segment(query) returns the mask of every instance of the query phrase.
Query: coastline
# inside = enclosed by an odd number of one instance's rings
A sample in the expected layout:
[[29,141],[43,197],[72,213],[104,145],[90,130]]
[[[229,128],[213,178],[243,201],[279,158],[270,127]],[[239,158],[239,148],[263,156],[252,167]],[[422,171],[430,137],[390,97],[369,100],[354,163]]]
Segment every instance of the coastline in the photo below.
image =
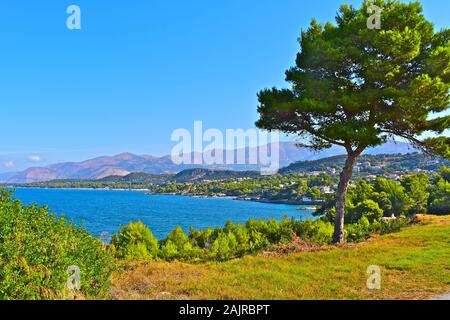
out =
[[72,188],[64,187],[66,188],[50,187],[39,187],[13,186],[2,186],[0,188],[13,189],[32,189],[53,190],[70,190],[91,191],[129,191],[144,192],[148,192],[151,190],[149,189],[135,189],[115,188]]
[[238,198],[234,198],[234,200],[241,201],[251,201],[263,203],[280,204],[298,206],[316,206],[324,204],[322,203],[324,202],[314,201],[306,202],[302,201],[290,200],[280,200],[260,199],[256,199]]
[[213,196],[209,195],[184,194],[175,193],[147,193],[150,195],[163,195],[178,196],[182,196],[194,198],[215,199],[219,198],[230,199],[237,201],[246,201],[263,203],[276,204],[288,205],[295,206],[311,206],[307,208],[299,208],[299,210],[318,210],[317,206],[321,205],[325,202],[317,201],[308,201],[308,202],[293,200],[284,199],[278,200],[262,199],[258,197],[252,196],[227,196],[217,195]]
[[185,194],[173,193],[151,193],[151,189],[136,189],[114,188],[74,188],[42,187],[13,186],[1,186],[1,188],[12,189],[31,189],[54,190],[68,190],[91,191],[125,191],[144,192],[148,195],[152,195],[179,196],[202,199],[216,199],[220,198],[227,199],[231,199],[237,201],[246,201],[263,203],[296,206],[311,206],[306,208],[299,208],[298,210],[314,211],[318,209],[317,206],[323,205],[323,202],[317,201],[313,201],[307,202],[294,200],[282,199],[278,200],[262,199],[258,197],[252,196],[237,196],[215,195],[216,196],[208,195]]

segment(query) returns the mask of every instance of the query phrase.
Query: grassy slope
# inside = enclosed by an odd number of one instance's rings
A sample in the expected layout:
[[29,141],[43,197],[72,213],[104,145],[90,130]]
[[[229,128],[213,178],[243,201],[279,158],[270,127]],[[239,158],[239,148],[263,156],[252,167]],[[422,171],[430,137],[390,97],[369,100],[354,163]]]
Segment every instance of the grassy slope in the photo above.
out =
[[[117,299],[427,299],[450,290],[450,217],[421,217],[421,225],[406,228],[400,233],[382,236],[360,245],[338,248],[330,247],[318,252],[301,252],[279,257],[251,256],[224,263],[213,263],[197,265],[178,263],[152,262],[123,264],[113,277],[112,298]],[[369,265],[379,265],[382,270],[382,289],[378,291],[371,291],[366,288],[367,275],[366,270]]]

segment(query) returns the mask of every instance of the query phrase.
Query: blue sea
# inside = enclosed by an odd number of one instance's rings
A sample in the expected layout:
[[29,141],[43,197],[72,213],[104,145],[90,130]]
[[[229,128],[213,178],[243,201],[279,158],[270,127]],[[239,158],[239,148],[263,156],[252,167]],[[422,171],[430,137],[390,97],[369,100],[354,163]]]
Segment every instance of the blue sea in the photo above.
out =
[[301,219],[312,217],[312,211],[299,211],[300,206],[261,203],[246,201],[237,201],[230,198],[209,198],[203,199],[180,196],[160,195],[148,195],[140,191],[79,190],[53,189],[26,189],[20,188],[15,191],[14,197],[21,200],[25,204],[35,203],[39,205],[48,205],[51,212],[59,215],[63,214],[77,224],[82,226],[95,236],[116,233],[122,225],[126,225],[131,221],[141,221],[151,228],[152,232],[160,239],[164,238],[174,227],[181,226],[187,233],[191,225],[196,229],[210,227],[222,226],[229,220],[236,222],[246,222],[249,218],[264,219],[274,218],[278,220],[285,216]]

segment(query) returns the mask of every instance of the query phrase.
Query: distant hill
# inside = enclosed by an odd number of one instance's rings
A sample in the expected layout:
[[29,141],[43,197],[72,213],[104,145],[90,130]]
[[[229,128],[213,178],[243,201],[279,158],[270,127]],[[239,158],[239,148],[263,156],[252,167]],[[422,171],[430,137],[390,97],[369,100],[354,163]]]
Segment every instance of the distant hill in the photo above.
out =
[[[417,153],[412,153],[410,154],[392,154],[372,155],[368,154],[362,155],[358,161],[355,169],[360,172],[373,173],[378,173],[382,172],[386,173],[403,172],[411,172],[417,169],[431,171],[436,171],[444,165],[450,165],[449,161],[439,158],[435,158]],[[280,170],[280,174],[284,174],[319,171],[330,171],[331,168],[337,171],[335,172],[340,172],[344,165],[346,157],[344,156],[336,156],[310,161],[300,161],[292,164]]]
[[100,179],[94,180],[95,181],[107,183],[120,183],[141,184],[161,184],[173,179],[174,175],[172,174],[160,174],[138,173],[132,173],[125,176],[111,176]]
[[[137,155],[129,153],[124,153],[114,156],[105,156],[80,162],[74,162],[60,163],[42,167],[30,168],[24,171],[15,173],[0,174],[0,182],[7,183],[29,183],[54,180],[69,179],[83,179],[92,180],[101,179],[112,176],[126,176],[132,173],[140,172],[152,174],[175,174],[187,169],[191,169],[204,168],[218,170],[249,171],[255,171],[260,169],[260,165],[215,165],[211,166],[193,165],[177,165],[172,162],[170,156],[158,157],[147,155]],[[316,153],[306,149],[299,148],[292,142],[282,142],[280,145],[280,167],[288,166],[290,164],[299,161],[313,160],[343,154],[343,149],[339,147],[334,147],[319,153]],[[399,143],[395,144],[391,142],[382,146],[368,150],[367,154],[390,153],[406,153],[412,151],[406,143]],[[250,151],[256,151],[248,147],[245,151],[247,158]]]
[[216,170],[204,169],[200,168],[198,169],[191,169],[185,170],[177,174],[173,178],[173,180],[179,183],[192,182],[196,182],[209,180],[210,181],[225,180],[239,178],[250,178],[260,176],[260,171],[240,171],[220,170]]
[[105,189],[146,189],[154,186],[163,185],[171,182],[182,183],[190,182],[191,183],[199,183],[207,181],[213,181],[256,177],[260,175],[260,171],[241,171],[219,170],[215,170],[199,168],[200,169],[188,169],[176,174],[164,174],[132,173],[125,176],[111,176],[100,179],[93,180],[83,179],[60,179],[48,181],[19,184],[15,185],[25,187],[48,188],[82,188]]
[[[198,168],[194,169],[187,169],[175,174],[166,174],[132,173],[125,176],[110,176],[99,179],[59,179],[43,182],[36,182],[23,184],[12,184],[28,187],[69,188],[85,188],[136,189],[146,189],[152,186],[164,185],[171,182],[182,183],[200,183],[208,181],[226,180],[244,178],[252,178],[260,176],[260,171],[238,171]],[[417,153],[411,154],[397,154],[365,155],[361,156],[355,167],[358,172],[370,174],[409,173],[419,169],[433,172],[439,170],[443,165],[450,166],[450,161],[438,158],[433,158]],[[316,160],[300,161],[292,164],[280,170],[279,174],[290,174],[320,172],[333,172],[338,175],[345,162],[345,156],[340,155]]]

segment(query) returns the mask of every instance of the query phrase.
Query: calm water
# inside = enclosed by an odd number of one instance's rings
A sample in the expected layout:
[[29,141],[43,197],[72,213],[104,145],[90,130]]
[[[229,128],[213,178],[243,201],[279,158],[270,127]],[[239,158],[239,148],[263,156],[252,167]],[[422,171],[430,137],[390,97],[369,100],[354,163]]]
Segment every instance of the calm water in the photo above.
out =
[[141,220],[152,229],[153,233],[159,238],[163,238],[177,226],[181,226],[187,233],[190,225],[196,228],[223,226],[228,219],[237,222],[244,222],[250,218],[266,219],[271,218],[280,219],[284,216],[293,217],[299,219],[304,219],[311,216],[313,212],[297,210],[300,206],[294,206],[243,201],[237,201],[227,198],[199,199],[180,196],[147,195],[142,192],[130,191],[80,190],[38,189],[17,189],[14,196],[26,204],[36,203],[40,205],[49,205],[51,212],[65,215],[84,227],[97,237],[105,231],[110,234],[117,231],[121,226],[133,221]]

